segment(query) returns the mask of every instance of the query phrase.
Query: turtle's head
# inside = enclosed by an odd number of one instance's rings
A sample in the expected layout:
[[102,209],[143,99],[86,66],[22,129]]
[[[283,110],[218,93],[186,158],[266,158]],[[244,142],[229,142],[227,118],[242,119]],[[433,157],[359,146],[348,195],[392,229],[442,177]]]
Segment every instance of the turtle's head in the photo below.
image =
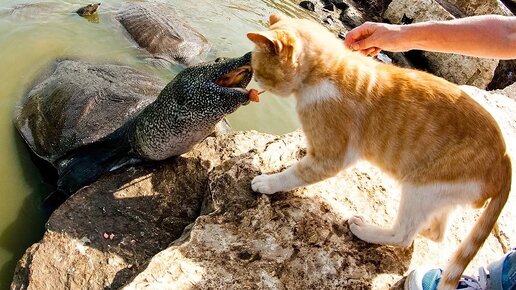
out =
[[249,83],[252,78],[251,59],[251,53],[247,53],[240,58],[218,58],[213,61],[201,63],[185,69],[176,76],[175,81],[176,93],[178,89],[183,96],[189,96],[184,101],[190,103],[190,105],[195,105],[195,109],[211,111],[219,116],[231,113],[241,106],[249,103],[249,93],[245,88]]
[[98,8],[101,4],[102,3],[98,3],[94,4],[89,4],[77,10],[76,13],[80,15],[81,16],[88,16],[92,15],[96,13]]
[[248,53],[243,56],[239,58],[235,58],[229,59],[220,57],[213,61],[214,69],[213,74],[211,77],[213,82],[217,85],[223,88],[232,89],[244,89],[249,83],[252,78],[251,57],[251,53]]

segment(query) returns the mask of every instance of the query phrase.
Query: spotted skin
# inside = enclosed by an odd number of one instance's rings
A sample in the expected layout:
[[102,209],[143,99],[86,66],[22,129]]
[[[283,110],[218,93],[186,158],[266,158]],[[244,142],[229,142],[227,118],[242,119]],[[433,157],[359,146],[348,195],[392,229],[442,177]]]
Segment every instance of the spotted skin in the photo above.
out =
[[213,132],[215,125],[227,115],[233,112],[242,105],[249,103],[249,94],[243,88],[250,82],[252,75],[250,70],[236,88],[228,88],[219,86],[214,82],[221,76],[239,67],[250,64],[252,54],[248,53],[240,58],[228,59],[219,59],[215,61],[194,66],[184,70],[162,90],[156,101],[151,104],[142,111],[135,121],[135,129],[131,144],[135,152],[144,159],[161,160],[187,152],[196,144]]
[[102,3],[98,3],[94,4],[90,4],[80,8],[75,12],[81,16],[88,16],[92,15],[96,13],[98,8],[101,4]]
[[[57,191],[65,196],[69,196],[82,187],[91,183],[98,179],[101,175],[129,164],[136,164],[146,160],[162,160],[188,152],[194,145],[201,141],[214,131],[215,126],[227,115],[233,112],[242,105],[249,103],[249,93],[244,89],[252,78],[252,73],[250,65],[251,52],[239,58],[227,59],[218,59],[212,62],[203,63],[186,69],[177,75],[161,92],[156,100],[145,108],[139,115],[128,121],[120,128],[98,141],[76,149],[69,153],[58,161],[58,176]],[[231,72],[241,71],[241,67],[245,67],[242,74],[231,83],[232,88],[219,86],[215,82],[220,78]]]

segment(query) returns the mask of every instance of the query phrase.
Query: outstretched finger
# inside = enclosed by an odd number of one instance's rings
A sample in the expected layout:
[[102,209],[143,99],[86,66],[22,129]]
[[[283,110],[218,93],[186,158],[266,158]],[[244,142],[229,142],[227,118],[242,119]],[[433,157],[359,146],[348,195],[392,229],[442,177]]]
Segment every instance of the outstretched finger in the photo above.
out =
[[368,48],[361,51],[361,53],[367,56],[372,56],[372,53],[377,49],[374,47],[370,47],[372,48]]
[[368,22],[365,23],[353,29],[347,33],[344,40],[345,44],[348,48],[356,50],[360,48],[360,44],[358,42],[365,39],[371,35],[374,31],[374,30]]
[[376,48],[375,46],[374,51],[372,51],[369,55],[372,57],[374,57],[378,55],[381,51],[381,49],[377,47]]

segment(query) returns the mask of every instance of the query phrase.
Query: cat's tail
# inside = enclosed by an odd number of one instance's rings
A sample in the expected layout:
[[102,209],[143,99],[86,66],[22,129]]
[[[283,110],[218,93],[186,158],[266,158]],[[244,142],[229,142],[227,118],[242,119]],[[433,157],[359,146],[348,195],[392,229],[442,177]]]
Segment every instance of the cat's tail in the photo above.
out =
[[466,267],[474,257],[489,235],[495,224],[508,198],[509,193],[511,189],[511,181],[512,171],[510,157],[506,154],[502,162],[502,170],[500,173],[502,176],[502,184],[500,192],[492,198],[487,206],[464,241],[459,246],[444,271],[437,290],[447,290],[456,289],[459,281]]

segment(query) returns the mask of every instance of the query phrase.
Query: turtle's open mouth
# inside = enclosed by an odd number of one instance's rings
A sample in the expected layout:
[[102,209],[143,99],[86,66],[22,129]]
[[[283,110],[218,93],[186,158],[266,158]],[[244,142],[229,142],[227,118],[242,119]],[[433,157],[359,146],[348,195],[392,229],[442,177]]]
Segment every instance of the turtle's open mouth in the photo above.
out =
[[246,64],[235,69],[219,77],[215,82],[218,85],[222,87],[232,88],[234,87],[241,88],[245,88],[251,79],[252,77],[252,69],[250,65]]

